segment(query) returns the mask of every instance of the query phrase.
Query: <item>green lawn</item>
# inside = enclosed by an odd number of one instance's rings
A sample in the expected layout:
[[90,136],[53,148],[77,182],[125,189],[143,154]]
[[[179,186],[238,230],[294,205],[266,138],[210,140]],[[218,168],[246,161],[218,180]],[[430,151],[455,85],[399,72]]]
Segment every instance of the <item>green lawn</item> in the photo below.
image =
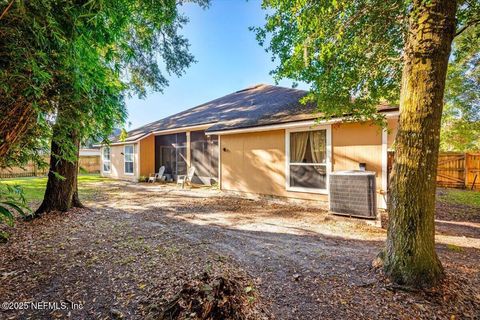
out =
[[[47,181],[47,177],[25,177],[23,178],[16,178],[0,179],[0,183],[4,183],[12,185],[18,185],[22,187],[24,191],[27,202],[36,201],[41,201],[43,198],[46,185]],[[89,195],[93,193],[95,188],[89,184],[94,183],[98,183],[111,180],[111,179],[102,177],[97,174],[89,174],[85,175],[78,175],[79,183],[79,191],[81,195]]]
[[453,204],[461,204],[480,208],[480,191],[475,191],[456,189],[440,189],[438,193],[438,200],[442,202]]

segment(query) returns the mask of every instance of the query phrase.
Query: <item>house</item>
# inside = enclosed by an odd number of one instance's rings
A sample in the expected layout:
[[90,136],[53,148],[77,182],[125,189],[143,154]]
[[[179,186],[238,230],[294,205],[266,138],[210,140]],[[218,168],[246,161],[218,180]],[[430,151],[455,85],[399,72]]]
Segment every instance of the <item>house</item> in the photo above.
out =
[[79,156],[82,157],[99,157],[100,155],[100,149],[98,148],[80,148],[79,151]]
[[196,181],[206,184],[217,182],[222,190],[295,198],[328,201],[328,175],[333,171],[359,169],[359,165],[366,166],[366,170],[376,172],[378,207],[385,207],[385,192],[387,188],[387,150],[392,146],[396,131],[399,113],[397,107],[379,106],[377,111],[387,116],[388,130],[368,122],[347,122],[341,118],[317,122],[318,115],[313,107],[300,104],[299,100],[307,93],[301,90],[261,84],[230,94],[128,132],[127,138],[122,141],[114,139],[110,145],[102,147],[102,175],[120,179],[136,180],[141,176],[147,176],[157,171],[160,166],[165,165],[168,179],[175,179],[176,175],[185,174],[189,166],[196,167]]

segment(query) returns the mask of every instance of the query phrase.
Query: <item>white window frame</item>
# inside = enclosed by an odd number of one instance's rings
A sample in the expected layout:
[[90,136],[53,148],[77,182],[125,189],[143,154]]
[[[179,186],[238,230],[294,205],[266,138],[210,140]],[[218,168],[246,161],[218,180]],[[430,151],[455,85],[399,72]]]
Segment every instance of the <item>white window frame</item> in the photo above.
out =
[[[109,147],[103,147],[102,152],[102,172],[105,173],[111,173],[111,148]],[[105,159],[105,150],[109,150],[109,160]],[[105,167],[104,166],[107,161],[109,165],[109,170],[107,171],[104,170]]]
[[[285,130],[285,166],[286,188],[287,191],[300,192],[322,194],[329,194],[329,176],[332,170],[332,164],[331,159],[332,153],[331,140],[331,124],[325,125],[318,125],[306,127],[300,127],[288,129]],[[290,186],[290,165],[320,165],[317,163],[290,163],[290,134],[296,132],[317,131],[320,130],[326,130],[326,163],[324,164],[326,167],[326,188],[324,189],[301,187]]]
[[[132,177],[135,173],[135,149],[134,144],[126,144],[128,145],[124,145],[124,166],[124,174],[127,175],[132,175]],[[132,147],[132,168],[133,168],[131,173],[127,172],[126,171],[126,162],[127,164],[126,157],[127,154],[126,149],[128,147]]]

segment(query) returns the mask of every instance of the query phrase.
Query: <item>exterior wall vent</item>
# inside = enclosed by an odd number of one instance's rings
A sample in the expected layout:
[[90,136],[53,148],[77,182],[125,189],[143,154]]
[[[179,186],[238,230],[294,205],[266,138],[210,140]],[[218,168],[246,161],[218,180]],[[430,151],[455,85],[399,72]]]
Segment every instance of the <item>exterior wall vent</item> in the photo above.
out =
[[375,172],[354,170],[350,171],[339,171],[331,173],[329,177],[330,209],[333,213],[338,214],[360,217],[365,218],[375,219],[377,215],[376,198],[376,185]]

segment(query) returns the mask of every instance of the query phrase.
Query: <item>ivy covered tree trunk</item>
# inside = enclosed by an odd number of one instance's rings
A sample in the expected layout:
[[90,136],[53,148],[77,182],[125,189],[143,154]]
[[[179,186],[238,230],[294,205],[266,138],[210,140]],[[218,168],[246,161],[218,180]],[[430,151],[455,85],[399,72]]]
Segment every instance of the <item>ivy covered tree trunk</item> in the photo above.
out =
[[[75,144],[77,156],[76,159],[70,161],[57,156],[63,153],[60,144],[54,139],[52,139],[50,162],[47,185],[43,201],[36,213],[37,215],[53,211],[67,211],[73,207],[83,207],[79,199],[78,194],[77,178],[78,176],[78,156],[80,141],[78,134],[72,132],[69,136]],[[54,128],[54,137],[57,131]]]
[[435,250],[435,228],[434,223],[436,182],[441,118],[446,75],[451,46],[455,31],[455,16],[457,4],[455,0],[415,0],[413,4],[413,9],[409,24],[409,32],[405,50],[405,58],[401,89],[399,130],[396,139],[396,154],[390,183],[389,210],[389,224],[384,265],[385,271],[395,283],[418,287],[435,285],[443,277],[443,269]]

